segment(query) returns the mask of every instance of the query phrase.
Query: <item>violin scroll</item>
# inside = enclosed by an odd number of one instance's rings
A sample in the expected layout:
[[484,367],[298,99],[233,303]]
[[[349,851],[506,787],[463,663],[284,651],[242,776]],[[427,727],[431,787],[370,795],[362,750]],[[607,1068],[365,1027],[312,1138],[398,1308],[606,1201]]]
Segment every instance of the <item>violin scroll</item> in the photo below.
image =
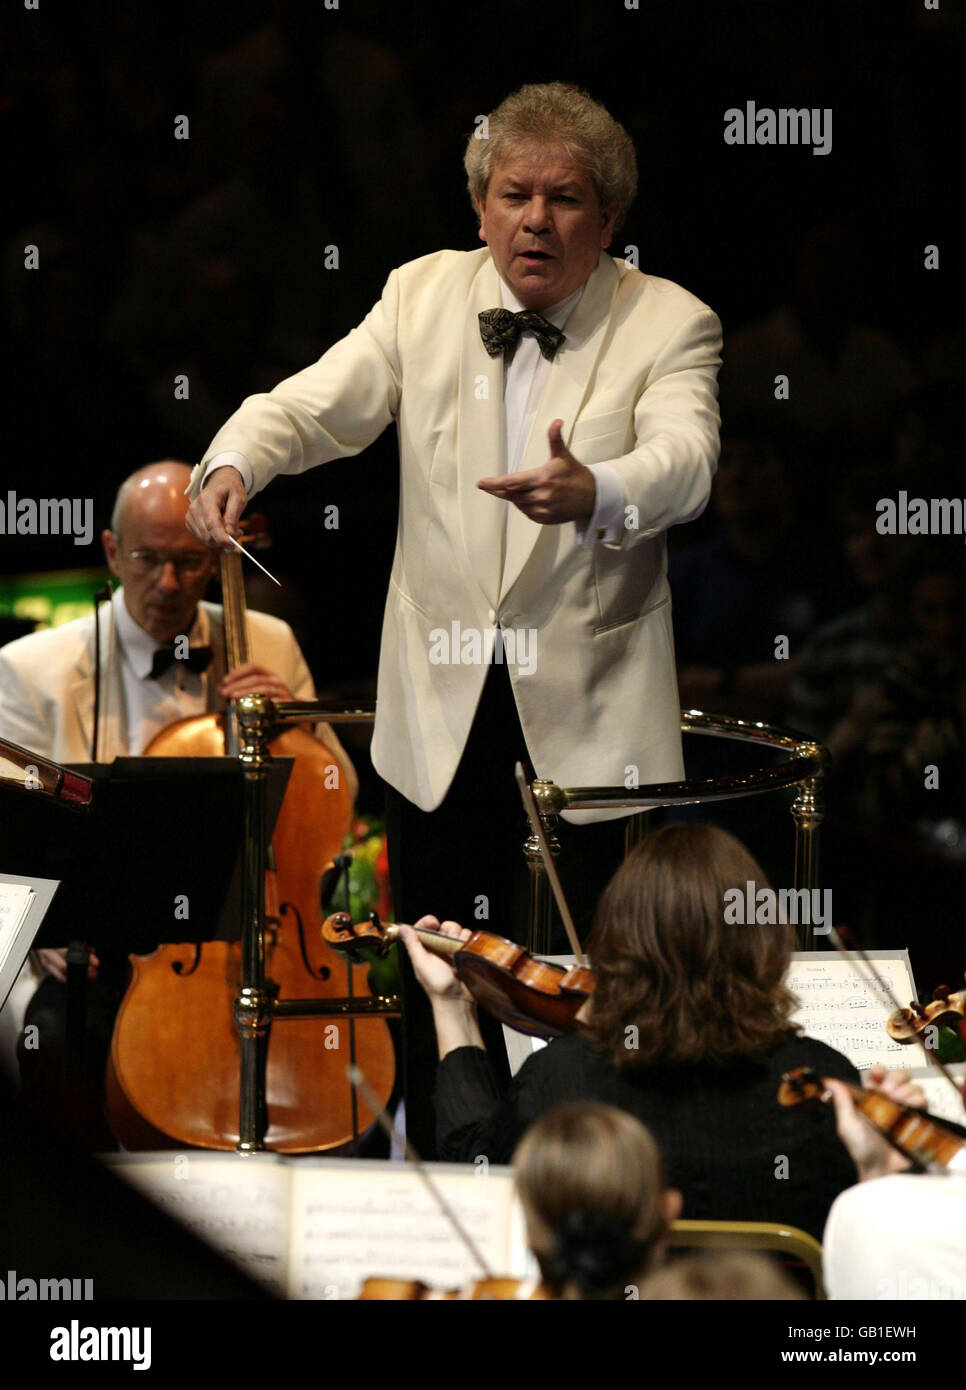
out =
[[911,1001],[909,1008],[896,1010],[887,1020],[886,1028],[890,1038],[901,1043],[910,1043],[921,1037],[929,1026],[955,1028],[962,1023],[966,1014],[966,988],[952,994],[947,985],[937,987],[929,1004],[923,1005],[917,1001]]

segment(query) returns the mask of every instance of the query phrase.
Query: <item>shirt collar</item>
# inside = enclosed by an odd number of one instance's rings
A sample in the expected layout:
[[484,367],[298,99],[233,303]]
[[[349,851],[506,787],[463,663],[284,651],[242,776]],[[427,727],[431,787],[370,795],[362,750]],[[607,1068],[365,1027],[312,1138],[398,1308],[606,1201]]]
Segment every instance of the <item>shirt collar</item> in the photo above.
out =
[[[155,651],[162,645],[139,625],[128,610],[123,595],[123,587],[118,587],[112,597],[113,618],[118,641],[122,655],[136,675],[143,680],[151,675]],[[209,633],[207,616],[199,603],[193,623],[188,634],[190,647],[207,644]]]
[[[556,327],[562,329],[568,317],[582,295],[585,286],[581,286],[565,299],[550,307],[537,311],[545,319]],[[503,307],[513,312],[522,312],[526,307],[518,299],[503,279],[499,276]]]

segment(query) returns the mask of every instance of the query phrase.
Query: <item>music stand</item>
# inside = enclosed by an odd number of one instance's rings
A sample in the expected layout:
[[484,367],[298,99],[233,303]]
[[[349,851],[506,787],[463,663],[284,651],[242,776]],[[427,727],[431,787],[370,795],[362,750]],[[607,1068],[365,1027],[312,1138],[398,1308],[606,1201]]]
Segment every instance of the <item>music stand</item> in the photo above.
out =
[[[35,945],[58,947],[83,940],[106,952],[145,954],[162,944],[238,939],[240,928],[245,769],[232,758],[119,758],[112,763],[64,768],[0,740],[0,756],[24,768],[26,759],[82,789],[80,797],[69,802],[48,783],[0,778],[0,869],[17,875],[60,879],[61,885],[37,935]],[[76,1067],[83,1064],[85,1024],[86,959],[68,980],[67,1056]],[[266,827],[272,833],[291,770],[292,759],[273,760],[267,776]]]

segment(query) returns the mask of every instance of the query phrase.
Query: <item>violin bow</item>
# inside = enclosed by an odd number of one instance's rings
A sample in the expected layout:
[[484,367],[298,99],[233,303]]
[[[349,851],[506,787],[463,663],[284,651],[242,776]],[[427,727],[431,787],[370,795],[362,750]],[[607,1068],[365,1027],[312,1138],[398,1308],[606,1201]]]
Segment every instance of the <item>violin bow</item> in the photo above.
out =
[[578,964],[587,967],[588,961],[582,950],[570,911],[566,901],[553,856],[549,849],[542,820],[521,763],[518,761],[515,766],[515,776],[523,804],[539,847],[542,859],[567,935],[569,943]]
[[[902,1007],[898,1002],[887,981],[880,976],[873,963],[861,946],[856,941],[851,952],[845,945],[837,929],[830,927],[829,938],[837,951],[849,964],[863,982],[868,984],[858,967],[855,957],[861,960],[868,971],[873,982],[889,1001],[896,1012],[902,1012]],[[914,1033],[915,1040],[920,1046],[931,1064],[935,1066],[954,1090],[959,1100],[966,1104],[964,1094],[956,1080],[934,1050],[929,1048],[919,1033]]]
[[381,1127],[388,1137],[404,1150],[407,1161],[411,1163],[430,1193],[433,1199],[482,1271],[484,1279],[493,1279],[493,1274],[485,1258],[470,1234],[447,1201],[408,1139],[400,1133],[382,1108],[380,1102],[371,1089],[360,1067],[354,1062],[347,1067],[347,1074],[354,1092],[358,1089]]

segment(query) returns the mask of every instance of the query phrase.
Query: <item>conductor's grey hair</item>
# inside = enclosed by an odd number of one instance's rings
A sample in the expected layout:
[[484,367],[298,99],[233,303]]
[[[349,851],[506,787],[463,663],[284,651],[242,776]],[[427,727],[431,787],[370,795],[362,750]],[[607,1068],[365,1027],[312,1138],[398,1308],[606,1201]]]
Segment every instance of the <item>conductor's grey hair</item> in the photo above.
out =
[[484,200],[494,168],[504,158],[531,151],[536,147],[562,146],[570,158],[592,178],[602,210],[618,209],[615,228],[621,225],[637,191],[637,165],[633,142],[625,129],[581,88],[560,82],[525,85],[506,98],[469,137],[464,158],[470,197],[475,211]]

